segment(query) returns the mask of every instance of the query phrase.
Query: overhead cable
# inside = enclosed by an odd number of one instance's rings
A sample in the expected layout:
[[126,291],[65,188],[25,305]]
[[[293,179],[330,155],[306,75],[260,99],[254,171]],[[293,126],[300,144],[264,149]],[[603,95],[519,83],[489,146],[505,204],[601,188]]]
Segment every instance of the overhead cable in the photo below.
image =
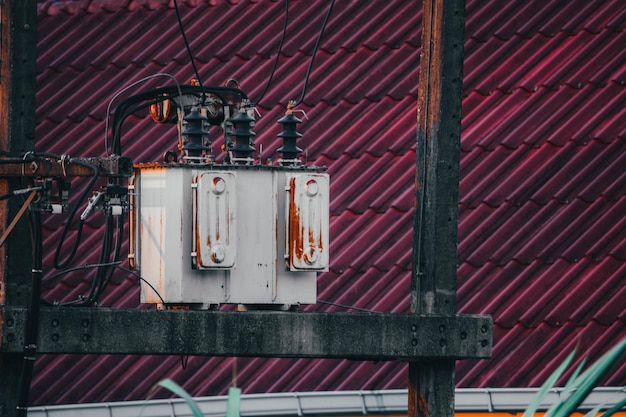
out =
[[305,96],[308,85],[309,78],[313,67],[315,57],[317,53],[319,47],[327,24],[331,15],[335,0],[331,0],[327,13],[324,20],[313,50],[307,71],[306,73],[302,91],[300,98],[293,104],[293,107],[300,105],[303,101]]
[[288,25],[288,0],[285,0],[285,14],[282,34],[280,40],[277,53],[269,79],[258,99],[254,104],[254,106],[257,106],[263,98],[268,90],[272,82],[278,64],[282,49],[284,41],[286,37],[286,33]]

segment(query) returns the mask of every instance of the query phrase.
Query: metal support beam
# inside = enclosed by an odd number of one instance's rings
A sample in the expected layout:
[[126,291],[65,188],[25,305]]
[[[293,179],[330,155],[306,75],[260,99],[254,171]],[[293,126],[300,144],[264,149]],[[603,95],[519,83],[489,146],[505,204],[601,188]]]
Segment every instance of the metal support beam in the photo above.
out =
[[[411,305],[416,314],[454,317],[456,313],[456,280],[457,256],[458,201],[463,63],[465,8],[464,0],[423,0],[422,41],[418,95],[418,116],[416,158],[417,167],[414,236],[413,271],[411,290]],[[454,359],[442,357],[431,361],[413,361],[409,363],[409,417],[452,417],[454,412]]]
[[[41,307],[37,349],[39,353],[151,354],[262,357],[343,358],[358,360],[412,360],[437,357],[454,358],[485,358],[491,353],[492,323],[490,316],[461,315],[456,317],[420,316],[414,314],[281,312],[263,311],[234,312],[220,311],[161,311],[93,308]],[[22,353],[26,313],[25,309],[0,307],[5,322],[1,348],[4,353]]]

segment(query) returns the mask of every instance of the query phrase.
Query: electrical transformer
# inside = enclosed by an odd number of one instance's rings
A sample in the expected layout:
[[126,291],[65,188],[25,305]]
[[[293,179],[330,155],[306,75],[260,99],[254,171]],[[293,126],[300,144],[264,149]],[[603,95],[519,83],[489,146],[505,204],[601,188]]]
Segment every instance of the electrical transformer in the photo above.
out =
[[[327,271],[329,266],[329,176],[318,168],[305,166],[298,163],[258,164],[251,162],[248,148],[242,155],[234,143],[233,163],[213,164],[188,158],[193,163],[175,162],[135,164],[135,173],[129,184],[130,218],[130,265],[141,272],[141,302],[169,306],[186,306],[194,308],[210,308],[222,304],[235,304],[273,308],[285,308],[316,302],[316,279],[318,271]],[[283,146],[283,155],[290,156],[288,146]],[[294,116],[290,114],[287,126],[291,127]],[[294,137],[295,127],[285,135]],[[234,135],[237,139],[237,121],[233,119],[235,126]]]

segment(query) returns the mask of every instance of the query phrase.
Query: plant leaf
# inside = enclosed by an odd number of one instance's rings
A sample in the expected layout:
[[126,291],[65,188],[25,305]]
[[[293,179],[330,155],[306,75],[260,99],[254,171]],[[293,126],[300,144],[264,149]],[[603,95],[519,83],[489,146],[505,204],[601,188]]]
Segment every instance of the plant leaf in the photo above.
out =
[[609,417],[611,416],[618,411],[623,407],[626,406],[626,397],[609,409],[603,413],[600,417]]
[[563,391],[560,393],[558,402],[551,406],[547,413],[547,417],[549,417],[555,414],[558,414],[560,409],[563,407],[565,399],[569,398],[571,394],[577,387],[577,380],[583,368],[586,363],[586,358],[583,358],[578,366],[574,371],[566,383]]
[[577,409],[587,395],[591,392],[598,382],[618,360],[626,349],[626,337],[593,364],[582,374],[576,379],[574,389],[571,395],[562,402],[557,412],[551,417],[564,417],[568,416]]
[[169,379],[165,379],[155,384],[164,388],[170,391],[176,395],[184,399],[187,404],[193,413],[194,417],[204,417],[199,407],[188,392],[183,389],[183,388],[173,381]]
[[522,417],[532,417],[535,413],[549,391],[553,387],[565,370],[569,365],[573,359],[575,353],[574,349],[568,356],[551,375],[544,383],[531,402],[525,411]]
[[234,387],[230,387],[228,393],[228,399],[226,417],[240,417],[240,401],[241,389]]
[[602,409],[603,405],[604,404],[599,404],[601,405],[598,405],[594,408],[585,414],[583,417],[592,417],[594,416]]

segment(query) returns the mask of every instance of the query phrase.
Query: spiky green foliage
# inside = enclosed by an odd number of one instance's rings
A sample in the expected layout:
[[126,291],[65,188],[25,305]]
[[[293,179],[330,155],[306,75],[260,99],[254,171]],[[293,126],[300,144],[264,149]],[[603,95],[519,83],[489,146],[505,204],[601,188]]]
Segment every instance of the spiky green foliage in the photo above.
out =
[[[545,417],[569,417],[580,405],[598,383],[621,358],[626,350],[626,337],[600,358],[587,369],[581,373],[585,360],[580,364],[566,383],[560,401],[555,404],[546,412]],[[530,417],[535,413],[547,394],[551,390],[572,361],[575,354],[574,350],[553,373],[543,385],[524,413],[523,417]],[[626,405],[626,398],[604,413],[600,417],[609,417]],[[599,406],[588,413],[585,417],[590,417],[600,412],[603,406]]]
[[185,401],[191,410],[194,417],[203,417],[203,414],[197,404],[193,399],[190,394],[179,385],[173,381],[169,379],[165,379],[157,383],[155,387],[158,386],[162,387],[168,390],[174,394],[185,400]]
[[[153,393],[156,388],[160,387],[164,388],[181,398],[185,400],[191,411],[194,417],[204,417],[198,405],[189,393],[183,388],[175,382],[169,379],[164,379],[153,386],[152,391]],[[228,392],[228,400],[226,413],[226,417],[240,417],[240,403],[241,389],[235,387],[231,387]],[[143,406],[141,412],[143,415]]]

